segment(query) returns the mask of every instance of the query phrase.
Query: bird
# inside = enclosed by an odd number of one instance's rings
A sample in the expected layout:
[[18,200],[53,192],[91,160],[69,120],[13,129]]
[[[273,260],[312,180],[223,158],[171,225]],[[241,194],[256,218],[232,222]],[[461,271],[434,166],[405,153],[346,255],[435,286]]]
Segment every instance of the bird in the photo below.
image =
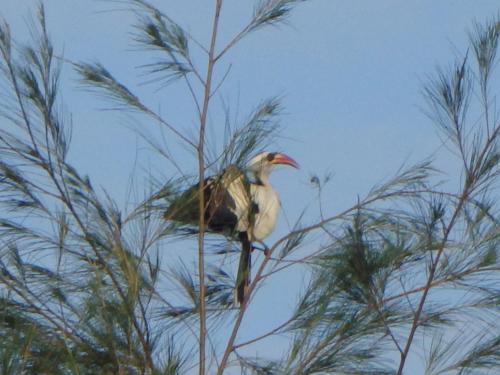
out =
[[[299,165],[294,159],[284,153],[264,151],[258,154],[252,158],[245,168],[240,168],[234,165],[230,165],[219,174],[209,177],[204,180],[205,224],[209,231],[222,234],[228,237],[236,239],[241,243],[241,252],[236,280],[235,293],[237,302],[241,305],[246,301],[246,295],[250,284],[251,254],[253,250],[253,242],[261,242],[271,234],[276,224],[280,209],[280,202],[277,192],[270,183],[269,178],[275,165],[287,165],[298,169]],[[179,198],[170,205],[164,215],[165,219],[175,221],[183,224],[196,225],[199,221],[199,184],[198,182],[181,194]]]

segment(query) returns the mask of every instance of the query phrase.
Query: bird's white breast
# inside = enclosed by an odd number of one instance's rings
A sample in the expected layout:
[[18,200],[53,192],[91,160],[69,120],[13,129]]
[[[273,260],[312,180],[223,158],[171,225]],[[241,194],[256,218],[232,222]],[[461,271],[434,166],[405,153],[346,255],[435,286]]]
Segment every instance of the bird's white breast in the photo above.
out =
[[276,192],[270,184],[262,185],[252,184],[250,191],[252,197],[252,201],[258,206],[258,211],[254,217],[253,227],[251,233],[251,240],[262,240],[271,234],[275,226],[279,214],[280,204],[278,196]]

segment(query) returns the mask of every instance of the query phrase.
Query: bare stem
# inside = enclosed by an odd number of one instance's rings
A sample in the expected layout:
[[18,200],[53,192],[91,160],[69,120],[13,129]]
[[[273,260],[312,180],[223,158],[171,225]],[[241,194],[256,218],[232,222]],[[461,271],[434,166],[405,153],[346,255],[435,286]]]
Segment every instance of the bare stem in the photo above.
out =
[[204,252],[205,219],[204,215],[205,209],[204,189],[205,171],[205,163],[204,150],[206,123],[211,93],[211,89],[212,79],[215,62],[214,56],[221,6],[222,8],[222,0],[216,0],[214,17],[211,40],[208,56],[208,61],[206,77],[204,87],[204,97],[203,106],[200,117],[199,138],[197,150],[199,171],[199,224],[198,247],[198,251],[199,295],[200,332],[199,337],[199,375],[205,375],[206,371],[206,361],[205,357],[206,353],[206,317],[205,294],[205,275]]

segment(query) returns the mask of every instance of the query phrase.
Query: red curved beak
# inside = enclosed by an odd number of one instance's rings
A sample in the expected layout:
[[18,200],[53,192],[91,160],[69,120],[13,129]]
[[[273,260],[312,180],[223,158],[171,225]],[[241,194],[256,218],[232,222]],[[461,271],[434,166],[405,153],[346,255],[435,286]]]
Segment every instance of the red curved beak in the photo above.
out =
[[272,161],[272,164],[279,164],[288,165],[293,167],[299,169],[299,164],[292,158],[285,154],[281,153],[277,153]]

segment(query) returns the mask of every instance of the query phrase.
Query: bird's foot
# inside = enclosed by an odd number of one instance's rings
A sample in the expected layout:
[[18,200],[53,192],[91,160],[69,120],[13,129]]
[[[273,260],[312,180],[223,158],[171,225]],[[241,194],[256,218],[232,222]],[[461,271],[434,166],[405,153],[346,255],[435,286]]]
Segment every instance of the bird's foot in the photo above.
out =
[[251,249],[252,253],[254,250],[258,250],[263,252],[266,257],[270,254],[270,249],[264,243],[262,248],[258,246],[252,245]]
[[271,252],[270,248],[263,242],[261,242],[262,246],[264,247],[263,251],[266,258],[270,256]]

